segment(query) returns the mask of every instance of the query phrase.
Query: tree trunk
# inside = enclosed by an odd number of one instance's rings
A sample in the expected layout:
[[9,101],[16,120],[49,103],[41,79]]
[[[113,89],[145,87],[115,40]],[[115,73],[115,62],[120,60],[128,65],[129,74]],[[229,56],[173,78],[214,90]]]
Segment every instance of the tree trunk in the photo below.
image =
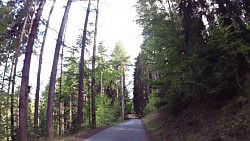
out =
[[62,107],[63,107],[62,102],[62,72],[63,66],[62,68],[63,64],[63,49],[62,47],[61,58],[61,63],[60,74],[59,89],[59,120],[58,118],[59,126],[59,134],[63,134],[63,127],[62,114],[62,110],[63,112]]
[[[12,76],[14,63],[14,57],[11,62],[12,62],[11,67],[11,69],[9,77],[8,88],[7,93],[8,95],[9,96],[11,84],[11,81],[13,84],[12,80]],[[9,119],[8,114],[6,116],[6,129],[7,137],[7,141],[9,141],[9,132],[8,134],[9,130]],[[10,107],[6,108],[6,113],[8,113],[9,113],[9,108]],[[7,105],[9,105],[9,98],[8,96],[7,102],[8,102]]]
[[54,0],[51,8],[49,14],[46,26],[45,31],[43,38],[43,41],[41,47],[39,59],[38,69],[37,78],[36,92],[35,97],[35,103],[34,120],[34,126],[35,134],[38,135],[38,116],[39,100],[40,84],[41,67],[42,65],[43,55],[44,47],[46,39],[48,29],[51,16],[51,15],[53,11],[56,0]]
[[96,13],[95,26],[94,39],[93,52],[92,67],[92,79],[91,86],[92,98],[91,96],[92,104],[92,127],[93,129],[96,128],[96,117],[95,102],[95,70],[96,54],[96,49],[97,29],[98,21],[99,5],[99,0],[97,0],[97,6]]
[[30,66],[31,57],[33,50],[34,41],[36,36],[39,24],[40,19],[42,14],[43,8],[45,4],[45,1],[42,1],[39,6],[37,10],[36,17],[34,20],[34,22],[32,28],[31,33],[29,36],[28,44],[27,44],[24,62],[22,73],[21,87],[20,89],[19,108],[19,140],[24,141],[28,140],[27,139],[27,101],[29,90],[30,87],[28,86],[29,82],[29,78]]
[[102,71],[101,73],[101,79],[100,77],[101,81],[100,79],[101,83],[100,81],[101,85],[100,83],[101,87],[100,90],[101,88],[100,93],[100,94],[104,94],[104,87],[103,80]]
[[124,84],[123,78],[124,80],[123,76],[123,72],[122,71],[121,78],[121,92],[122,90],[121,99],[121,103],[122,103],[121,107],[122,111],[122,116],[121,114],[123,120],[124,118],[124,86],[123,82]]
[[69,109],[69,121],[68,119],[69,123],[68,121],[69,125],[69,130],[67,131],[72,131],[72,127],[73,129],[72,125],[73,119],[72,120],[73,116],[73,109],[72,111],[73,107],[74,94],[72,93],[70,98]]
[[126,84],[125,79],[126,81],[125,72],[122,73],[123,77],[123,120],[125,116],[125,107],[126,103],[125,96],[126,98],[125,94],[126,90],[125,92],[126,88]]
[[[91,120],[92,122],[91,117],[91,109],[90,96],[87,95],[88,101],[88,106],[87,104],[88,108],[87,112],[88,118],[88,122],[90,128],[91,125]],[[87,81],[87,89],[89,95],[91,91],[90,79],[89,81],[89,79],[85,80]]]
[[65,9],[65,10],[61,25],[57,40],[54,56],[52,68],[50,79],[49,91],[48,96],[47,116],[47,126],[46,124],[47,132],[47,136],[48,140],[52,140],[54,136],[53,125],[53,105],[54,101],[55,87],[56,80],[57,68],[59,56],[60,48],[62,44],[62,38],[63,34],[66,24],[68,17],[69,10],[71,6],[72,0],[68,0],[67,5]]
[[79,132],[81,128],[81,126],[83,119],[83,111],[82,113],[83,107],[83,93],[84,87],[83,83],[84,75],[84,55],[86,44],[86,37],[88,21],[90,10],[91,0],[89,0],[88,5],[88,6],[85,19],[84,27],[82,40],[82,44],[81,57],[79,67],[79,77],[78,82],[79,86],[78,91],[78,98],[77,115],[77,119],[75,129],[76,132]]
[[[14,78],[15,74],[14,76],[15,69],[11,71],[13,71],[12,89],[11,92],[11,101],[10,114],[11,120],[10,118],[11,122],[11,140],[14,141],[15,140],[14,131],[14,94],[15,80],[15,76]],[[15,62],[15,58],[13,58],[12,65],[12,70],[14,65],[14,68],[16,66]]]
[[64,121],[64,125],[65,129],[67,132],[68,133],[69,133],[70,127],[69,129],[70,123],[70,116],[69,118],[70,114],[70,101],[64,101],[64,114],[65,112]]
[[[11,137],[12,141],[16,140],[15,139],[14,130],[14,100],[15,80],[17,67],[18,59],[19,57],[21,44],[22,42],[25,29],[29,15],[30,8],[28,8],[28,11],[24,20],[20,35],[18,42],[18,45],[16,49],[15,50],[15,57],[12,59],[16,60],[14,62],[13,79],[12,85],[11,96]],[[32,4],[33,0],[31,2]]]
[[[35,10],[32,14],[31,18],[30,25],[28,32],[28,35],[30,35],[32,27],[34,21],[33,21],[35,17]],[[35,9],[37,2],[35,1],[33,5],[34,9]],[[32,1],[31,5],[33,3],[33,0]],[[31,7],[33,6],[29,6]]]

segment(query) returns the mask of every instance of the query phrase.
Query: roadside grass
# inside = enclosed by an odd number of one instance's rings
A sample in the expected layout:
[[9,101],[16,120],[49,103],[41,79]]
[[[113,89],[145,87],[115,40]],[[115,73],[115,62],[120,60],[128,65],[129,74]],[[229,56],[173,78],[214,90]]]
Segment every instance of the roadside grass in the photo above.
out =
[[164,131],[165,133],[164,129],[163,124],[164,126],[163,120],[158,120],[157,118],[159,117],[158,113],[153,113],[149,115],[147,115],[147,116],[143,118],[143,121],[147,131],[149,134],[152,141],[162,141],[163,139]]
[[[98,127],[94,129],[87,129],[83,130],[78,133],[70,134],[71,135],[54,136],[56,137],[52,140],[55,141],[82,141],[82,140],[90,137],[114,125],[115,124],[112,124],[110,125]],[[33,141],[47,141],[45,137],[42,137],[38,139],[34,139]]]

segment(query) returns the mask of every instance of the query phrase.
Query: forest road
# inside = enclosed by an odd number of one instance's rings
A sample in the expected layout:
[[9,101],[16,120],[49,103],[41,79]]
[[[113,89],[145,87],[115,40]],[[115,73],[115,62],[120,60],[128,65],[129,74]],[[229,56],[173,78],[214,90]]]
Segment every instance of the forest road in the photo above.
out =
[[139,119],[130,119],[129,121],[115,125],[102,131],[91,137],[87,139],[82,140],[84,141],[151,141],[151,140],[147,133],[141,120]]

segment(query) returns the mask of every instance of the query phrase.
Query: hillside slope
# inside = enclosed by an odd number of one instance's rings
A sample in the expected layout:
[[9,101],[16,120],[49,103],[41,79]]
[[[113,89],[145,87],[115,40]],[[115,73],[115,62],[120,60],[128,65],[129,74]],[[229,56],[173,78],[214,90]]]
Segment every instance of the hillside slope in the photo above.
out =
[[181,113],[176,117],[169,117],[167,113],[161,112],[154,113],[144,118],[144,122],[154,141],[250,141],[250,104],[248,98],[240,96],[229,101],[225,102],[220,105],[211,104],[197,104],[190,106]]

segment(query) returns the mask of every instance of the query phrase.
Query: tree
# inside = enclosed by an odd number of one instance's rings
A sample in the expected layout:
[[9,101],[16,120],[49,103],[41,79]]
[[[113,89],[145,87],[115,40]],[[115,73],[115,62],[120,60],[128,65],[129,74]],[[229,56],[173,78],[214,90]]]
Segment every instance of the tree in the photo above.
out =
[[57,68],[59,56],[59,52],[62,44],[62,39],[65,27],[67,22],[69,10],[71,6],[72,0],[68,0],[67,5],[65,8],[65,10],[61,25],[57,40],[54,56],[52,67],[51,75],[50,78],[50,82],[48,96],[47,116],[47,125],[46,123],[47,129],[47,136],[48,140],[52,140],[54,136],[53,127],[53,104],[55,92],[55,86],[56,80]]
[[148,84],[149,78],[150,80],[149,75],[147,69],[147,68],[143,63],[143,59],[141,54],[139,54],[136,60],[134,74],[134,80],[133,99],[134,111],[139,115],[144,116],[144,109],[147,105],[148,101],[148,99],[150,92]]
[[27,140],[27,100],[30,89],[30,86],[28,86],[29,80],[29,74],[31,57],[33,50],[34,41],[36,36],[37,31],[39,24],[40,19],[42,14],[43,8],[45,4],[45,1],[41,1],[37,10],[36,17],[34,20],[34,22],[32,28],[31,33],[29,36],[28,44],[27,44],[24,62],[22,73],[21,87],[20,89],[19,108],[19,140]]
[[91,81],[92,83],[91,84],[92,98],[91,97],[92,103],[92,128],[96,128],[96,114],[95,103],[96,105],[95,100],[95,71],[96,55],[96,48],[97,32],[98,19],[99,7],[99,0],[97,0],[97,5],[96,14],[95,25],[94,40],[93,50],[92,65],[92,81]]
[[[151,76],[149,83],[152,91],[157,98],[156,107],[165,110],[174,117],[180,112],[191,104],[205,101],[209,99],[215,103],[229,99],[237,95],[244,89],[242,85],[248,78],[244,76],[249,70],[245,65],[250,63],[245,59],[249,54],[249,33],[248,24],[246,23],[249,19],[245,11],[249,5],[246,1],[223,1],[215,0],[211,3],[204,0],[197,1],[183,0],[176,4],[176,1],[170,0],[166,2],[157,0],[153,1],[142,0],[138,2],[137,8],[138,16],[137,23],[143,27],[144,40],[141,47],[142,51],[141,56],[142,66],[138,65],[137,72],[140,72],[142,68],[147,68]],[[141,72],[135,76],[135,81],[141,82]],[[141,92],[142,88],[137,85],[136,89]],[[246,18],[238,18],[242,16]]]
[[86,45],[87,33],[87,28],[89,16],[90,10],[91,0],[89,0],[88,3],[88,8],[87,8],[85,20],[83,33],[82,40],[82,45],[80,61],[79,67],[79,71],[78,88],[78,98],[77,115],[77,120],[75,130],[76,128],[76,132],[80,131],[82,123],[83,117],[83,111],[82,113],[83,105],[83,93],[84,87],[83,83],[84,77],[84,54]]
[[[14,63],[14,59],[12,59],[11,63],[11,67],[9,75],[9,79],[7,93],[10,94],[11,82],[13,83],[12,80],[12,76]],[[9,140],[9,118],[6,114],[6,126],[7,140]],[[9,96],[7,99],[7,105],[9,106]],[[9,107],[8,107],[5,109],[7,110],[6,113],[9,113]],[[12,132],[13,130],[11,130],[11,134],[12,136]],[[13,136],[12,139],[14,139]],[[10,128],[12,129],[12,127]],[[11,96],[12,98],[12,95]]]
[[61,53],[61,57],[60,61],[61,60],[60,68],[60,72],[59,87],[59,105],[58,110],[59,108],[58,114],[59,114],[58,118],[59,122],[58,120],[59,124],[59,134],[63,134],[64,130],[63,122],[62,113],[63,115],[63,110],[62,95],[62,83],[63,67],[63,61],[64,49],[63,47]]
[[127,54],[123,45],[121,41],[117,41],[117,44],[116,42],[115,47],[111,55],[115,70],[120,70],[121,72],[120,78],[121,90],[121,103],[122,117],[123,119],[125,114],[124,111],[124,104],[125,106],[124,101],[124,87],[125,89],[124,84],[125,86],[124,81],[125,77],[124,77],[125,75],[124,74],[129,61],[127,60],[131,57],[129,56],[127,56]]
[[56,0],[54,0],[51,8],[49,14],[48,19],[46,25],[45,32],[43,37],[43,41],[41,47],[39,59],[38,69],[37,78],[37,85],[36,87],[35,102],[34,119],[34,127],[37,135],[38,133],[38,115],[39,99],[40,83],[40,79],[41,71],[43,56],[44,47],[46,40],[47,33],[49,25],[51,15],[53,11]]
[[118,104],[111,106],[111,100],[106,96],[108,95],[96,95],[97,111],[96,109],[97,117],[97,125],[102,126],[108,125],[114,122],[115,120],[115,116],[114,116],[117,109],[118,108],[119,110],[119,106]]

